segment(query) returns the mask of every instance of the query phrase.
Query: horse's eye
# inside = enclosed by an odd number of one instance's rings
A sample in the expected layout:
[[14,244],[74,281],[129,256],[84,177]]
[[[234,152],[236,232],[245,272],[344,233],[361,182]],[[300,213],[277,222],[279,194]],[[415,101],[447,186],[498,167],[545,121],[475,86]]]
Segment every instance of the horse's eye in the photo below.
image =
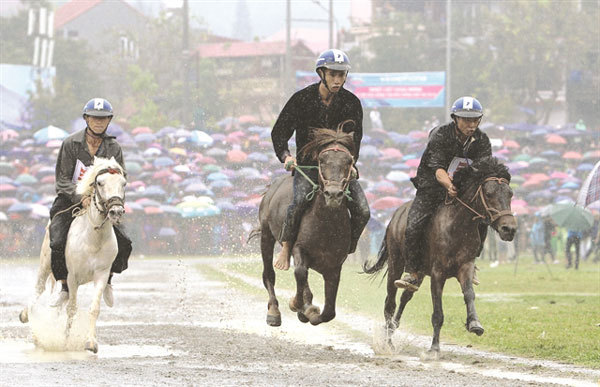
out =
[[104,186],[104,182],[100,181],[98,181],[98,185],[100,186]]

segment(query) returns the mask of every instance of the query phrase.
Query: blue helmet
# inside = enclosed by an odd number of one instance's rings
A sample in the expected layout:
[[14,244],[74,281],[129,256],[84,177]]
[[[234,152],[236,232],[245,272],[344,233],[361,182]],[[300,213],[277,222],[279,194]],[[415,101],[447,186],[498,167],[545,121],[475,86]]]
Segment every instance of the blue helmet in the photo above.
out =
[[478,100],[472,97],[468,96],[464,96],[456,100],[453,104],[451,108],[451,117],[454,116],[470,118],[479,118],[483,116],[483,110],[482,106]]
[[102,98],[93,98],[86,103],[83,109],[83,116],[88,115],[88,116],[103,117],[113,117],[113,109],[111,104],[106,100]]
[[350,62],[347,55],[343,51],[336,49],[330,49],[321,53],[318,58],[316,62],[315,69],[316,71],[321,68],[327,68],[333,70],[337,70],[348,71],[350,68]]

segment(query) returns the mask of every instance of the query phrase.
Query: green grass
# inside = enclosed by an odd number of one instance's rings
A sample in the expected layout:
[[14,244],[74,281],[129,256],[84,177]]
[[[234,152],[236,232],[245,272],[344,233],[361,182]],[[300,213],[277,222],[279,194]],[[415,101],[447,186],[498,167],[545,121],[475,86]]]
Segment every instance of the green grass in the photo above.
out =
[[[530,257],[521,258],[516,276],[511,262],[491,269],[487,262],[479,262],[481,285],[475,287],[477,312],[486,332],[481,338],[465,331],[466,310],[460,286],[454,278],[446,282],[443,301],[445,322],[441,332],[442,347],[446,342],[472,346],[476,348],[538,359],[546,359],[596,368],[600,368],[600,265],[583,262],[578,271],[564,269],[563,265],[550,265],[551,277],[545,265],[533,265]],[[359,265],[348,262],[344,266],[337,302],[340,307],[383,321],[383,304],[386,294],[380,276],[373,281],[368,275],[361,274]],[[432,335],[432,329],[430,320],[432,311],[428,277],[406,308],[399,329],[419,334]],[[262,270],[262,261],[258,257],[228,265],[228,270],[260,278]],[[322,278],[318,273],[310,271],[309,279],[315,298],[314,303],[322,307],[323,303]],[[296,289],[291,269],[287,272],[277,272],[277,289]],[[229,284],[254,294],[262,294],[267,301],[266,289],[258,290],[230,277]],[[218,273],[206,273],[214,277]],[[279,300],[285,305],[288,300]]]

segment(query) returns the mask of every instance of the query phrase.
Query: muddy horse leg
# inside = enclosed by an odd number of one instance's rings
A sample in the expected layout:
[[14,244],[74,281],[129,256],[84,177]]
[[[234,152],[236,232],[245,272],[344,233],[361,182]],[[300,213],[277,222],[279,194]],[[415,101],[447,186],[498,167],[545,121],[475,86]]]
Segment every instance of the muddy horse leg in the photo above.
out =
[[273,256],[275,240],[268,227],[263,227],[261,234],[261,251],[263,262],[263,270],[262,277],[264,286],[268,292],[269,296],[267,317],[266,321],[269,326],[281,326],[281,314],[278,307],[279,306],[274,287],[275,285],[275,272],[273,266]]
[[341,273],[341,266],[335,271],[323,276],[324,280],[325,300],[322,314],[317,314],[306,312],[306,315],[309,319],[312,325],[317,325],[321,323],[330,321],[335,318],[336,314],[335,309],[337,295]]
[[479,320],[476,311],[474,302],[475,300],[475,294],[472,283],[472,275],[474,268],[474,264],[467,265],[459,272],[458,279],[461,285],[467,312],[466,328],[469,332],[474,333],[480,336],[484,333],[484,329]]
[[431,319],[433,330],[433,337],[430,352],[434,352],[439,353],[440,349],[439,340],[441,328],[444,321],[444,317],[442,303],[442,295],[444,286],[446,280],[441,273],[436,273],[432,270],[431,277],[431,294],[433,306],[433,311]]
[[309,320],[307,314],[320,313],[319,308],[312,305],[312,295],[308,283],[308,269],[307,262],[300,248],[294,245],[293,252],[295,267],[294,273],[297,289],[296,294],[289,302],[289,307],[293,312],[297,312],[299,320],[302,322],[308,322]]

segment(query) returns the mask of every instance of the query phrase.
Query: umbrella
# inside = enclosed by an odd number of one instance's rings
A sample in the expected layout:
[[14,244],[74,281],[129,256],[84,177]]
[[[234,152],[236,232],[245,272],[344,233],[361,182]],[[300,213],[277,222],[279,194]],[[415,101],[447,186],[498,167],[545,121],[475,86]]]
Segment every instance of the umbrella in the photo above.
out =
[[150,147],[148,148],[142,152],[142,155],[146,157],[153,157],[161,155],[162,153],[161,149],[153,147]]
[[149,215],[158,214],[162,214],[163,212],[163,211],[160,207],[154,206],[146,206],[148,207],[144,207],[144,213]]
[[15,191],[17,187],[11,184],[5,183],[7,184],[0,184],[0,192],[2,192]]
[[567,151],[569,152],[565,152],[562,156],[563,159],[575,159],[577,160],[582,158],[582,156],[580,153],[573,151]]
[[241,150],[237,149],[233,149],[228,152],[227,153],[227,159],[229,162],[240,163],[244,162],[247,158],[247,154]]
[[550,134],[546,136],[546,142],[550,144],[566,144],[567,142],[567,140],[563,137],[559,135],[555,134]]
[[583,159],[600,159],[600,150],[591,150],[593,151],[588,151],[583,154]]
[[38,179],[33,176],[29,174],[23,173],[25,174],[21,174],[14,180],[16,183],[23,184],[34,184],[38,182]]
[[266,162],[270,160],[269,156],[263,153],[259,152],[253,152],[248,155],[248,159],[253,161],[262,162]]
[[18,132],[12,129],[5,129],[1,131],[0,132],[0,139],[4,142],[14,139],[18,137]]
[[391,196],[385,196],[376,200],[372,203],[370,207],[373,209],[378,210],[383,210],[392,208],[396,208],[403,204],[403,200],[399,198]]
[[163,167],[168,167],[176,164],[174,160],[168,157],[164,156],[156,159],[155,159],[153,163],[154,167],[158,168]]
[[398,171],[391,171],[386,175],[386,179],[395,182],[404,182],[410,180],[410,176],[406,172]]
[[526,162],[530,160],[531,158],[530,154],[522,153],[513,158],[513,161],[526,161]]
[[187,141],[191,142],[199,146],[209,146],[213,144],[214,140],[211,136],[206,133],[202,131],[197,130],[193,130],[189,136],[188,135]]
[[138,162],[132,161],[126,161],[125,164],[125,168],[129,174],[130,173],[136,174],[141,172],[142,171],[142,167]]
[[187,155],[187,153],[185,149],[177,147],[173,147],[175,148],[171,148],[168,150],[170,154],[178,155],[186,157]]
[[147,187],[146,187],[143,193],[146,196],[161,196],[166,195],[166,191],[164,189],[157,185],[152,185]]
[[154,134],[148,133],[140,133],[142,134],[135,135],[134,138],[135,142],[148,142],[148,143],[156,141],[156,137]]
[[136,127],[130,132],[134,135],[143,134],[151,134],[153,133],[151,129],[148,127]]
[[503,142],[503,146],[507,148],[520,148],[520,146],[516,141],[512,140],[504,140]]
[[174,236],[178,233],[172,228],[166,227],[161,227],[158,234],[161,237],[167,237]]
[[381,150],[382,155],[382,159],[400,159],[404,156],[403,155],[398,149],[394,148],[386,148]]
[[363,157],[367,158],[372,157],[380,157],[381,153],[375,146],[371,145],[365,145],[367,146],[362,147],[360,151],[360,155]]
[[50,125],[46,127],[39,130],[35,132],[33,136],[37,144],[43,144],[51,140],[63,140],[68,136],[68,132],[55,126]]
[[227,155],[227,151],[221,148],[210,148],[206,153],[207,156],[216,157],[225,156]]
[[573,231],[585,231],[592,227],[594,221],[592,213],[577,205],[564,203],[560,203],[550,206],[546,213],[555,221],[557,225],[561,226]]
[[221,172],[212,172],[214,173],[210,173],[207,177],[207,180],[211,181],[220,180],[224,180],[228,179],[228,176]]
[[27,203],[17,202],[13,204],[7,209],[7,212],[29,212],[32,208],[30,203]]

